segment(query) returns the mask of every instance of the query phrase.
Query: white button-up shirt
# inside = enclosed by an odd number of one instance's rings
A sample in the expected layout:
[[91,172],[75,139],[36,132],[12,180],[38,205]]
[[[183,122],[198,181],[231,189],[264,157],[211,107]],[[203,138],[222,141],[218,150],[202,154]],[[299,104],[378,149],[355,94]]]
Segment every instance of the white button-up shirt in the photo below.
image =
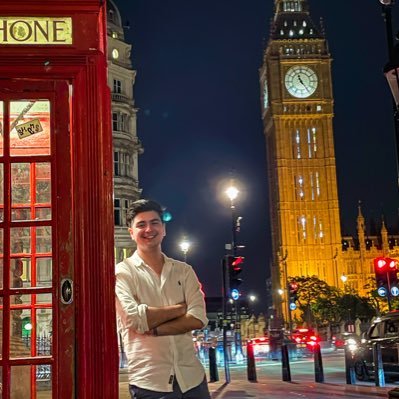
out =
[[135,253],[131,257],[116,265],[116,305],[119,325],[128,361],[129,383],[144,389],[162,392],[171,392],[173,388],[173,375],[176,378],[181,390],[185,392],[200,384],[205,376],[204,370],[195,353],[191,332],[175,335],[154,337],[143,333],[149,332],[146,314],[147,306],[158,307],[173,305],[183,302],[187,303],[187,313],[200,320],[205,325],[209,322],[206,317],[204,297],[197,276],[190,265],[164,256],[164,265],[160,277]]

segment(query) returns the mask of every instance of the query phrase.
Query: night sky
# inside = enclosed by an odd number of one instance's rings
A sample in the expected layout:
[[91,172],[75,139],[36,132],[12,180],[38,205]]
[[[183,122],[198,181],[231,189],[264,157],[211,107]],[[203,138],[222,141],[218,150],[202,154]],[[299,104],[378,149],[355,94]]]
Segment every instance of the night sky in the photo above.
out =
[[[274,10],[274,0],[115,0],[124,21],[131,23],[125,39],[133,44],[132,52],[133,66],[136,71],[135,103],[138,110],[138,135],[146,151],[139,158],[139,177],[144,197],[158,200],[174,217],[168,224],[163,249],[170,257],[183,258],[178,243],[185,234],[193,244],[188,255],[188,262],[194,266],[208,296],[220,295],[221,290],[220,260],[224,254],[225,243],[231,242],[231,216],[228,199],[223,193],[223,184],[233,175],[242,190],[236,206],[243,219],[239,242],[247,247],[241,252],[246,259],[243,292],[258,294],[260,311],[271,257],[265,146],[261,117],[260,94],[258,73]],[[383,213],[388,226],[398,226],[398,191],[396,183],[396,160],[391,95],[382,72],[387,59],[385,28],[378,0],[323,1],[309,0],[312,18],[316,23],[322,16],[333,61],[333,85],[335,101],[334,129],[342,234],[353,234],[355,230],[358,200],[362,200],[366,222],[373,220],[379,225]],[[399,30],[399,4],[395,10],[394,26]]]

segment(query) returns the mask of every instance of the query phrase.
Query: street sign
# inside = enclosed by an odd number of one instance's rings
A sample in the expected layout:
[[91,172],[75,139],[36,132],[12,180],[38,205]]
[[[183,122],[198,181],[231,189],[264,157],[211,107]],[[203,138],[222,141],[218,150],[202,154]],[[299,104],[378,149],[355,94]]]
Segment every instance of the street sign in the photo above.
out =
[[399,295],[399,288],[395,286],[394,286],[392,287],[391,288],[391,292],[392,296],[396,296],[395,297]]
[[290,303],[290,304],[289,306],[290,310],[294,311],[292,310],[296,310],[297,306],[295,303]]
[[377,291],[378,295],[382,297],[385,297],[387,294],[387,289],[384,287],[379,287]]

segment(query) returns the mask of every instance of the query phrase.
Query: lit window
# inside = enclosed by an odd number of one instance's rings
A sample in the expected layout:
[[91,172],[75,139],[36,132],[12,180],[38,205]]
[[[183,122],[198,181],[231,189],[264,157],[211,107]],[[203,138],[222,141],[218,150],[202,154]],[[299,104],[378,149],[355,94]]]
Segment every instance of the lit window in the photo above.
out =
[[305,241],[307,237],[306,227],[307,221],[306,222],[306,217],[302,215],[303,216],[298,217],[298,240],[301,241]]
[[294,34],[294,31],[292,30],[289,31],[289,35],[291,38]]
[[307,25],[306,21],[303,21],[302,25],[304,26],[302,27],[306,27]]
[[317,197],[320,197],[320,189],[319,174],[317,171],[315,175],[316,177],[316,189]]
[[294,158],[299,159],[301,158],[301,154],[300,139],[300,133],[298,128],[295,133],[294,131],[293,142],[293,154]]
[[308,154],[309,158],[311,158],[315,157],[317,149],[316,134],[316,128],[312,127],[307,129],[307,138],[308,150]]
[[311,194],[311,198],[313,202],[315,199],[314,181],[314,176],[312,172],[310,172],[310,182]]
[[312,28],[309,30],[309,34],[313,35],[311,34],[313,34],[313,30]]
[[119,53],[118,49],[113,49],[112,52],[112,58],[115,59],[115,60],[119,58]]
[[299,32],[300,35],[303,35],[304,34],[304,30],[302,29],[300,29]]
[[316,108],[316,109],[319,113],[322,109],[321,105],[317,105]]
[[281,29],[280,31],[280,35],[284,35],[284,30]]
[[118,33],[114,31],[112,33],[112,38],[117,39],[118,37]]
[[304,199],[305,194],[304,191],[304,180],[302,176],[296,176],[294,179],[294,185],[296,193],[296,197],[301,200]]

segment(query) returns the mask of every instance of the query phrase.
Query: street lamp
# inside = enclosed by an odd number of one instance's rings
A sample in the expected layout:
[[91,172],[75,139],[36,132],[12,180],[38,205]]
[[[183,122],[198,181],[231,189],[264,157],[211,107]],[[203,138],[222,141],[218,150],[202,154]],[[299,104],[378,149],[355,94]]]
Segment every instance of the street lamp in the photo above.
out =
[[[231,247],[230,249],[233,256],[237,256],[237,230],[239,227],[240,219],[242,218],[237,218],[236,214],[236,210],[234,200],[238,197],[239,191],[235,185],[231,184],[226,190],[225,192],[227,196],[230,200],[230,204],[232,223],[232,230]],[[240,315],[239,302],[239,298],[237,298],[234,303],[235,309],[235,339],[236,355],[236,359],[237,363],[241,362],[243,358],[242,349],[241,336]]]
[[397,168],[398,188],[399,186],[399,107],[399,48],[398,44],[394,46],[394,42],[392,22],[392,8],[395,4],[395,0],[379,0],[382,6],[382,14],[384,18],[386,30],[386,35],[388,51],[388,62],[384,68],[384,73],[393,96],[393,110],[395,134],[396,146],[396,162]]
[[237,239],[236,235],[237,231],[236,220],[236,211],[235,207],[234,200],[238,197],[239,191],[234,185],[230,185],[225,192],[227,196],[230,200],[230,205],[232,220],[232,234],[231,249],[233,256],[235,256],[237,251]]
[[191,246],[191,243],[184,238],[183,239],[179,244],[180,248],[183,253],[183,256],[184,262],[187,262],[187,253],[189,250]]

